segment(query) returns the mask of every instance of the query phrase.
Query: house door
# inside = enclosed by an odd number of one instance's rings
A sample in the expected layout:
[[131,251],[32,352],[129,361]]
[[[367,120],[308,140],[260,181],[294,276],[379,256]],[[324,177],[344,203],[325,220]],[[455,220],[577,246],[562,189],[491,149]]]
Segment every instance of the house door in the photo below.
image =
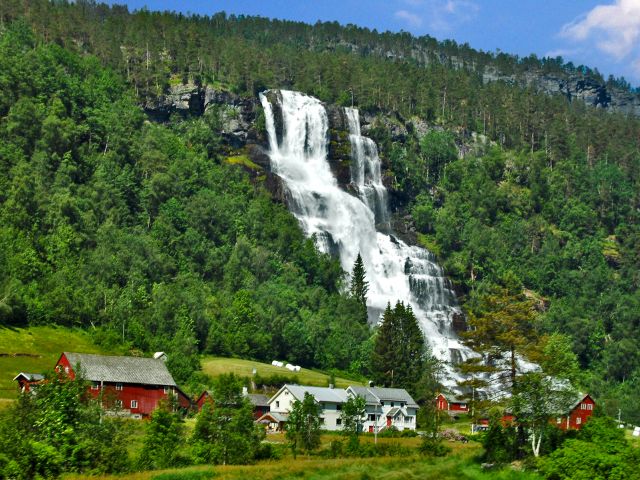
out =
[[369,426],[369,433],[373,433],[374,432],[374,428],[373,426]]
[[387,427],[391,427],[392,423],[392,419],[391,417],[387,417]]

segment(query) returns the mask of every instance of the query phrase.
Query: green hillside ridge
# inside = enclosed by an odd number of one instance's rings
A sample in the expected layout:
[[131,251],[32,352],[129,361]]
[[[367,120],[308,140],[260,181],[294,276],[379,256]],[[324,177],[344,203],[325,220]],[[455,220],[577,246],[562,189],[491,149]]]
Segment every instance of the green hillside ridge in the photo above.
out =
[[95,345],[89,333],[83,330],[58,327],[48,327],[42,326],[27,328],[0,328],[0,379],[0,399],[15,399],[18,394],[17,384],[12,380],[19,372],[34,373],[43,373],[52,370],[61,353],[65,351],[102,354],[113,353]]

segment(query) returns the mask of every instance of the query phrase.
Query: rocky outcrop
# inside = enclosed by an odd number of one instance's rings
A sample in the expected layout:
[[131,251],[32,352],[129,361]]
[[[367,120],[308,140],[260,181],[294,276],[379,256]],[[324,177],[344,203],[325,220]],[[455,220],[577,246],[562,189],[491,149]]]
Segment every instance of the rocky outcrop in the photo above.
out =
[[326,106],[329,123],[329,134],[328,159],[330,167],[340,186],[347,191],[351,191],[351,173],[350,169],[351,163],[351,144],[349,134],[349,127],[344,108],[333,105]]
[[147,102],[143,106],[144,110],[152,119],[162,122],[168,121],[172,114],[178,114],[184,117],[193,116],[200,116],[211,108],[218,109],[221,133],[227,142],[234,148],[239,148],[251,140],[259,140],[259,133],[255,128],[255,122],[258,109],[257,100],[239,96],[227,91],[217,90],[209,86],[200,86],[189,83],[171,86],[167,93]]
[[562,95],[570,101],[581,101],[590,106],[604,109],[608,111],[640,116],[640,95],[618,88],[610,87],[594,78],[577,73],[555,74],[549,74],[537,71],[528,71],[520,75],[504,75],[492,67],[486,67],[482,75],[483,83],[487,83],[499,81],[518,86],[535,88],[542,93],[550,95]]

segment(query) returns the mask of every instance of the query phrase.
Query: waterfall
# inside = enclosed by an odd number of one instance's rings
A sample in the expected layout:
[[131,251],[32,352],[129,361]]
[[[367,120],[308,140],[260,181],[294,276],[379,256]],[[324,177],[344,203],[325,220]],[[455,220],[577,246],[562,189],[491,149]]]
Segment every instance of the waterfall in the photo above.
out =
[[[390,228],[387,193],[382,181],[379,158],[375,142],[361,135],[358,110],[351,108],[345,110],[349,126],[352,155],[351,170],[351,181],[357,192],[357,197],[341,189],[329,166],[328,157],[328,117],[323,104],[315,98],[296,92],[281,90],[259,94],[265,114],[272,169],[285,183],[288,206],[308,236],[314,235],[319,249],[338,257],[344,270],[350,272],[358,254],[362,256],[369,284],[368,307],[370,319],[377,320],[389,302],[403,301],[411,305],[435,356],[449,363],[458,362],[474,354],[461,344],[452,328],[453,315],[460,313],[456,298],[432,253],[419,247],[407,245],[395,236]],[[450,367],[448,383],[452,386],[457,376]],[[272,101],[276,103],[280,122],[276,126],[276,117]]]

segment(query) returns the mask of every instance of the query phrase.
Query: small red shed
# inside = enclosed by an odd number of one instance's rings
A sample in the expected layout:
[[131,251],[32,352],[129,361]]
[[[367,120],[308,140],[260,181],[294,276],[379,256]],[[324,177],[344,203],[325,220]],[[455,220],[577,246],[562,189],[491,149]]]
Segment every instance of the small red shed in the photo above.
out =
[[436,408],[439,410],[446,411],[454,413],[465,413],[469,411],[469,407],[467,402],[463,399],[456,397],[452,395],[446,395],[442,393],[439,393],[436,398]]
[[179,389],[162,359],[124,356],[111,356],[64,352],[59,359],[56,365],[56,370],[67,374],[70,378],[74,378],[79,370],[84,379],[90,382],[89,393],[95,398],[101,397],[103,407],[107,410],[128,414],[135,418],[146,418],[156,409],[160,401],[174,396],[180,409],[188,410],[191,406],[191,401],[187,395]]
[[14,376],[14,381],[17,381],[21,392],[26,393],[30,391],[34,385],[36,385],[44,380],[44,375],[35,373],[28,373],[20,372],[15,378]]

